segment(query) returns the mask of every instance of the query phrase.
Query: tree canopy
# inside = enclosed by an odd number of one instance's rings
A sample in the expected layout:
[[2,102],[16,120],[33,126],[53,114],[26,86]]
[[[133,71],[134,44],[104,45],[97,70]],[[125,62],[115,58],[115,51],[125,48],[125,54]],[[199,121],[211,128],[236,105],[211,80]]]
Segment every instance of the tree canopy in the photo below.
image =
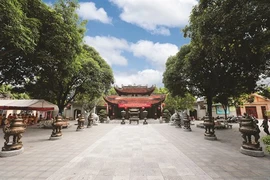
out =
[[0,36],[0,84],[7,83],[20,84],[27,78],[31,77],[32,73],[34,72],[32,64],[33,59],[25,58],[30,54],[34,52],[37,44],[38,44],[40,36],[40,29],[42,24],[38,17],[38,13],[42,14],[43,10],[48,10],[47,6],[38,0],[34,1],[26,0],[16,0],[12,1],[0,1],[0,27],[1,31]]
[[[268,2],[264,0],[263,1],[249,0],[238,1],[228,0],[202,0],[198,5],[193,8],[190,18],[190,24],[184,30],[185,36],[191,38],[191,42],[189,46],[191,52],[185,53],[184,57],[177,59],[180,62],[186,62],[186,66],[182,68],[171,68],[169,59],[166,65],[166,71],[164,74],[164,83],[167,88],[175,94],[182,94],[180,87],[185,87],[195,95],[206,96],[207,100],[209,116],[212,116],[212,103],[213,97],[217,96],[227,99],[232,96],[239,96],[243,93],[249,93],[255,90],[257,80],[261,74],[265,70],[265,66],[269,59],[269,16],[269,10],[266,9]],[[174,78],[166,78],[169,73]],[[178,79],[179,84],[175,83],[175,79]],[[179,53],[184,49],[187,47],[182,47]],[[173,66],[176,66],[176,61]]]
[[[14,20],[14,30],[17,25],[21,32],[10,31],[10,36],[0,36],[0,42],[3,42],[0,51],[0,67],[2,67],[0,71],[2,79],[0,81],[7,84],[12,83],[15,85],[18,92],[28,92],[31,98],[41,98],[57,104],[61,113],[67,104],[73,101],[77,95],[83,95],[87,94],[87,97],[93,99],[99,96],[108,90],[113,82],[113,73],[111,68],[95,49],[83,43],[86,21],[81,21],[76,12],[79,3],[75,0],[58,0],[51,8],[39,0],[21,0],[23,1],[5,2],[0,4],[0,8],[4,9],[4,21],[0,26],[7,27],[11,26],[10,22]],[[25,33],[24,39],[20,41],[16,39],[16,33]],[[12,42],[13,37],[19,42]],[[4,33],[8,33],[8,29],[4,29]],[[15,15],[10,11],[16,11]],[[10,78],[4,78],[7,74]],[[8,10],[11,6],[14,9]],[[9,47],[12,51],[8,51]],[[16,18],[18,19],[15,23]]]

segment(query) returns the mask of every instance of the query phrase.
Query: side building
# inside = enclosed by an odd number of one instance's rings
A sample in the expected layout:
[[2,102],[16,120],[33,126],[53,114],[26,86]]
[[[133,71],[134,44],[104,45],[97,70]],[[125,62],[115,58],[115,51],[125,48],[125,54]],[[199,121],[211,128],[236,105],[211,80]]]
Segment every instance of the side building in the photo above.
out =
[[[106,100],[107,106],[107,110],[108,114],[111,119],[120,119],[121,117],[121,111],[123,110],[128,111],[128,109],[133,108],[138,108],[142,112],[144,109],[148,111],[148,115],[147,118],[153,118],[155,119],[160,117],[161,116],[162,108],[162,104],[167,96],[164,94],[153,94],[154,89],[155,91],[155,86],[148,87],[146,86],[125,86],[119,87],[115,86],[114,88],[117,94],[118,95],[112,95],[104,97],[105,102]],[[128,114],[127,112],[127,117],[125,118],[128,118]]]
[[[227,115],[230,116],[241,116],[245,113],[246,113],[255,117],[259,119],[263,119],[263,117],[266,113],[266,111],[270,111],[270,99],[268,99],[256,93],[254,93],[250,95],[251,99],[249,102],[245,101],[243,101],[241,105],[237,106],[238,107],[232,106],[228,107],[227,111]],[[199,98],[194,106],[194,111],[190,113],[192,117],[193,116],[197,118],[195,119],[200,119],[204,117],[206,114],[207,108],[207,104],[205,99],[203,98]],[[221,104],[219,103],[215,103],[217,104],[213,104],[212,111],[212,115],[213,117],[222,116],[224,117],[225,113],[223,108]]]

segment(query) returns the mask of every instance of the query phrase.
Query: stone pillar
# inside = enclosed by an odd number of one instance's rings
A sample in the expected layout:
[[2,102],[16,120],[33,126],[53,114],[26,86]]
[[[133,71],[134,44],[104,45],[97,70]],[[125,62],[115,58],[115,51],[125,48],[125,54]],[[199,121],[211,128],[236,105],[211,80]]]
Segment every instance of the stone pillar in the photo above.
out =
[[258,122],[258,120],[251,118],[253,117],[247,116],[243,118],[240,118],[239,121],[239,130],[242,134],[242,136],[243,140],[244,140],[240,149],[240,152],[246,155],[258,157],[264,156],[264,152],[262,150],[262,146],[261,148],[259,140],[260,138],[260,130],[257,124]]
[[210,120],[208,116],[205,116],[204,122],[203,124],[205,128],[204,138],[208,140],[216,140],[217,138],[215,134],[214,125],[215,125],[213,120]]
[[[24,124],[23,119],[20,117],[17,116],[12,119],[8,123],[7,119],[3,128],[5,143],[4,142],[4,147],[2,147],[2,151],[0,152],[0,156],[3,157],[14,156],[23,153],[24,150],[23,145],[21,140],[22,136],[22,133],[24,133],[26,128],[26,124]],[[13,136],[13,140],[12,143],[9,142],[10,136]]]
[[62,127],[65,123],[62,118],[62,117],[58,115],[54,121],[53,120],[52,127],[52,131],[53,129],[51,136],[50,135],[50,140],[52,140],[61,139],[62,137],[62,131],[61,133]]
[[85,119],[81,114],[78,119],[78,125],[76,131],[80,131],[85,129],[84,128]]

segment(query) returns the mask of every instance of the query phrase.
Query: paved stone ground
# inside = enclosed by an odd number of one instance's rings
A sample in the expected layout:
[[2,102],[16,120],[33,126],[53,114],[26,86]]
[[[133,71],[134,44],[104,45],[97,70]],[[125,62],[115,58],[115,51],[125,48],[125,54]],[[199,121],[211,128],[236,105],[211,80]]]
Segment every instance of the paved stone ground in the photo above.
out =
[[[63,129],[63,138],[60,140],[48,140],[51,133],[51,129],[41,129],[36,126],[28,127],[27,131],[23,134],[24,153],[13,157],[0,158],[0,179],[7,180],[13,179],[39,180],[37,179],[60,180],[71,180],[75,179],[82,180],[176,180],[185,179],[189,180],[212,179],[216,180],[227,179],[231,180],[236,179],[246,180],[250,179],[259,180],[270,180],[270,157],[267,153],[265,157],[251,157],[240,153],[239,151],[242,141],[241,135],[238,129],[238,124],[233,124],[233,129],[220,130],[216,130],[218,141],[210,141],[203,138],[204,129],[192,126],[192,132],[186,132],[181,129],[164,123],[159,125],[158,120],[148,120],[149,125],[142,125],[142,120],[138,126],[134,121],[132,124],[120,125],[120,121],[110,121],[110,124],[100,124],[91,128],[86,128],[84,131],[76,132],[75,120],[71,122],[72,126],[67,129]],[[0,131],[0,146],[4,145],[3,133]],[[262,130],[261,136],[266,136]]]

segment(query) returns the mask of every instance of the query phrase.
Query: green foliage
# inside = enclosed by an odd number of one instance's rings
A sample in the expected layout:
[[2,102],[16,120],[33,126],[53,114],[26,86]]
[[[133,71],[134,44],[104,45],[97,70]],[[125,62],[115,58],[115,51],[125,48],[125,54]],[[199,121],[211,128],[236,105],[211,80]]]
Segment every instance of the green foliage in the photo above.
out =
[[265,136],[261,138],[261,139],[266,146],[266,150],[269,154],[270,152],[270,136]]
[[28,12],[36,11],[41,12],[46,7],[42,5],[42,2],[38,0],[33,1],[29,0],[14,0],[10,1],[0,1],[0,27],[1,31],[0,36],[0,74],[1,72],[0,80],[0,84],[22,84],[26,78],[32,78],[35,71],[33,65],[34,59],[30,58],[36,47],[40,37],[40,33],[41,23],[36,14],[30,13]]
[[195,97],[188,93],[186,93],[184,97],[176,96],[174,97],[173,98],[169,92],[166,97],[165,104],[166,110],[167,108],[170,112],[174,112],[175,110],[179,111],[180,110],[191,109],[191,111],[194,107]]
[[102,116],[103,115],[107,115],[107,111],[105,109],[101,109],[98,114]]
[[[83,40],[86,21],[81,21],[76,12],[79,3],[75,0],[59,0],[52,8],[39,0],[24,0],[18,1],[14,1],[1,1],[0,6],[1,13],[0,16],[0,28],[4,30],[0,37],[0,74],[1,72],[0,82],[12,83],[22,85],[15,89],[19,92],[28,92],[32,98],[43,99],[57,104],[61,113],[67,104],[75,100],[76,95],[80,95],[79,99],[87,98],[89,102],[99,97],[108,90],[113,82],[113,74],[111,69],[104,59],[102,59],[97,51],[91,47],[83,44]],[[5,29],[7,27],[12,29]]]
[[188,88],[189,82],[187,65],[186,58],[187,55],[190,51],[190,47],[189,45],[186,45],[182,46],[179,52],[174,56],[169,57],[167,60],[166,65],[166,69],[163,75],[163,82],[165,86],[170,92],[173,96],[184,96],[187,91],[188,93]]
[[107,120],[107,111],[105,109],[101,109],[98,114],[99,116],[100,122],[102,123]]
[[260,87],[259,90],[258,94],[268,99],[270,99],[270,87],[267,87],[263,86],[265,87]]
[[269,59],[269,22],[270,12],[266,10],[267,1],[245,0],[241,1],[223,0],[208,0],[206,1],[199,1],[199,4],[193,8],[190,18],[190,24],[184,30],[185,36],[191,37],[190,51],[187,56],[188,58],[188,66],[186,74],[188,74],[189,85],[190,89],[195,89],[196,95],[206,96],[209,116],[212,117],[212,99],[216,96],[226,104],[229,97],[238,97],[243,93],[249,93],[253,92],[260,74],[264,72],[266,63]]
[[111,87],[108,91],[107,95],[117,95],[117,93],[114,88],[115,87]]
[[13,87],[10,85],[1,85],[0,88],[0,94],[1,94],[8,97],[12,99],[30,99],[29,95],[25,93],[19,93],[15,91],[14,92],[14,87]]
[[167,88],[161,87],[160,88],[156,87],[153,93],[156,94],[167,94],[169,92]]

